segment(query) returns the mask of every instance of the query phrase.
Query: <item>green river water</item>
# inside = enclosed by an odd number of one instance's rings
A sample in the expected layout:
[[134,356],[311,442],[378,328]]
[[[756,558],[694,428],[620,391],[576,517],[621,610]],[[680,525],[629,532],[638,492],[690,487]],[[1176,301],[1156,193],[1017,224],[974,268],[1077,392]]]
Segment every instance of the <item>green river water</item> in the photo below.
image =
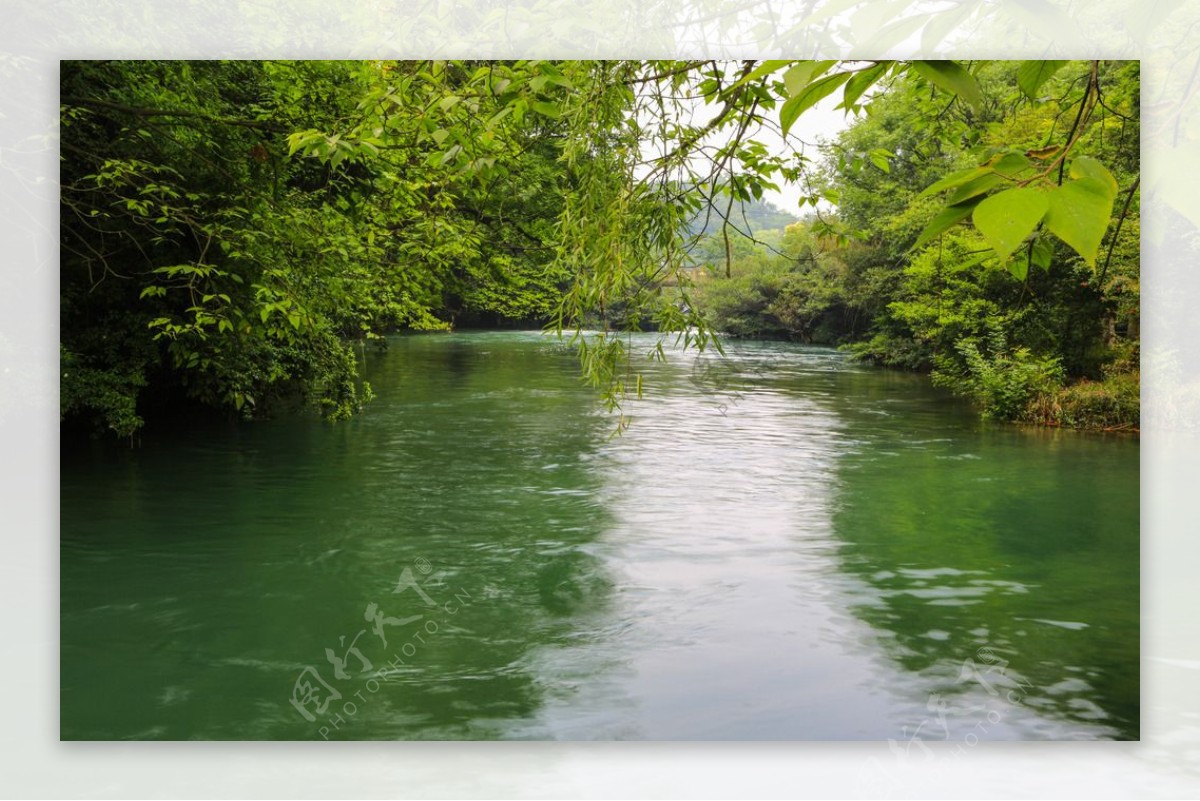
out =
[[[667,364],[646,364],[646,399],[626,405],[633,425],[619,438],[593,391],[581,384],[574,352],[538,332],[393,337],[386,353],[367,352],[365,372],[379,396],[359,418],[333,425],[302,415],[251,424],[203,423],[149,435],[137,450],[101,446],[64,451],[61,474],[61,735],[63,739],[891,739],[894,749],[917,753],[930,742],[1005,739],[1130,739],[1139,737],[1139,443],[1133,438],[986,424],[961,402],[929,387],[927,378],[858,366],[836,351],[773,343],[729,343],[727,357],[673,353]],[[643,352],[655,339],[634,338]]]

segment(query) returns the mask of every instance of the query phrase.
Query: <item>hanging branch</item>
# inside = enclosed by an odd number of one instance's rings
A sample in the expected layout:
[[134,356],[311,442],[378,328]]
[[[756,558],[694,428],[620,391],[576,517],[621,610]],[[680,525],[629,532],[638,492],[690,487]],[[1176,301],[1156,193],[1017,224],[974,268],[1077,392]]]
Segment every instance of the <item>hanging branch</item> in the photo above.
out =
[[1105,261],[1098,280],[1098,285],[1102,290],[1104,280],[1112,258],[1116,242],[1119,236],[1123,224],[1128,215],[1131,202],[1140,185],[1140,174],[1134,181],[1127,194],[1124,205],[1113,235],[1110,241]]

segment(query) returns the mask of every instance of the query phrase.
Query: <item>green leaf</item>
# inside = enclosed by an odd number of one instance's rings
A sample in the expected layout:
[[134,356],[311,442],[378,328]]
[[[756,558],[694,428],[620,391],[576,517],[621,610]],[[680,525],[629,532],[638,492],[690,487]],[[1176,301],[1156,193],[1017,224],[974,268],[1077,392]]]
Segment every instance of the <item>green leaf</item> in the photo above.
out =
[[744,77],[735,82],[729,89],[732,89],[771,74],[777,71],[790,63],[790,60],[767,60],[757,67]]
[[291,133],[287,138],[288,146],[288,156],[294,155],[297,151],[306,146],[311,142],[313,135],[312,131]]
[[574,88],[571,82],[551,63],[547,61],[543,61],[538,63],[538,68],[546,79],[548,83],[554,84],[570,90]]
[[889,160],[892,154],[889,151],[881,149],[874,149],[869,154],[869,158],[874,165],[885,173],[890,173],[890,164]]
[[1038,190],[1026,188],[1014,188],[997,193],[983,200],[974,210],[973,219],[976,227],[1000,258],[1005,259],[1020,245],[1046,215],[1049,207],[1047,196]]
[[883,61],[876,65],[854,74],[846,84],[843,97],[842,107],[848,109],[856,103],[868,89],[878,81],[891,65],[891,61]]
[[985,193],[997,185],[1005,182],[1005,178],[990,169],[975,179],[965,183],[961,186],[948,197],[947,202],[953,204],[960,203]]
[[837,62],[830,60],[823,61],[803,61],[790,68],[784,75],[784,82],[789,97],[795,97],[815,78],[820,76]]
[[783,135],[787,136],[789,130],[802,113],[829,95],[847,81],[852,74],[843,72],[827,76],[810,84],[798,95],[787,101],[780,110],[780,119]]
[[531,108],[544,116],[556,119],[560,117],[561,113],[557,105],[549,102],[541,101],[533,101],[530,105]]
[[1027,157],[1020,153],[1012,152],[994,158],[977,168],[971,168],[951,173],[923,190],[917,197],[925,197],[947,189],[960,188],[949,197],[948,202],[952,204],[960,203],[982,193],[1003,182],[1004,178],[1014,178],[1022,171],[1029,168],[1031,163]]
[[1003,155],[991,163],[991,167],[996,173],[1009,178],[1014,178],[1021,172],[1031,167],[1031,162],[1023,153],[1017,152],[1010,152]]
[[1009,272],[1020,281],[1025,281],[1031,267],[1038,267],[1044,270],[1049,270],[1053,253],[1053,246],[1048,236],[1038,235],[1031,242],[1027,248],[1022,248],[1006,265]]
[[947,206],[927,225],[912,247],[912,252],[917,250],[971,214],[977,204],[972,202],[963,204]]
[[1029,263],[1044,270],[1048,270],[1051,265],[1053,254],[1053,244],[1045,236],[1039,236],[1034,242],[1030,254]]
[[1005,266],[1008,271],[1019,281],[1025,281],[1028,275],[1029,265],[1029,254],[1024,251],[1017,253],[1015,258],[1009,260]]
[[1023,62],[1018,69],[1017,76],[1017,83],[1026,96],[1032,99],[1037,99],[1037,93],[1041,86],[1056,72],[1069,62],[1063,60],[1033,60]]
[[954,61],[914,61],[911,66],[917,73],[939,88],[961,97],[972,105],[978,107],[982,102],[982,95],[976,79]]
[[506,106],[502,108],[485,123],[485,129],[489,130],[493,129],[496,125],[508,115],[513,113],[513,106]]
[[994,256],[994,254],[986,250],[973,256],[969,259],[956,265],[952,268],[952,272],[957,273],[977,265]]
[[1107,186],[1111,195],[1114,200],[1118,192],[1118,183],[1107,168],[1100,162],[1092,157],[1081,156],[1074,159],[1070,167],[1069,173],[1072,178],[1079,179],[1093,179]]
[[991,167],[978,167],[966,169],[949,174],[928,187],[919,194],[917,198],[923,198],[960,185],[972,179],[980,177],[992,171]]
[[1088,177],[1066,183],[1049,193],[1049,211],[1046,216],[1046,225],[1048,229],[1077,252],[1090,267],[1095,267],[1095,262],[1104,234],[1108,227],[1112,210],[1114,196],[1107,184],[1101,180]]

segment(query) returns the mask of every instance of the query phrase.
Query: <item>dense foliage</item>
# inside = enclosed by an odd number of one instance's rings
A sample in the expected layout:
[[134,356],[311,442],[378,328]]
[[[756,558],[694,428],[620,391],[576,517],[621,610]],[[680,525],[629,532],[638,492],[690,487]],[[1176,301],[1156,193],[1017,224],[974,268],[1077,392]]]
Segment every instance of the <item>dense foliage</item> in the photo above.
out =
[[[485,162],[464,170],[441,147],[451,135],[430,118],[455,114],[446,91],[468,79],[467,67],[424,73],[428,65],[324,62],[78,62],[63,64],[62,265],[62,400],[64,416],[83,411],[119,435],[138,429],[143,408],[184,398],[253,414],[290,399],[308,400],[336,419],[356,411],[370,390],[357,381],[354,346],[392,329],[447,329],[463,316],[482,322],[547,319],[567,282],[547,241],[563,205],[555,125],[548,117],[518,127],[493,156],[457,155]],[[374,129],[350,141],[318,133],[352,123]],[[486,164],[504,155],[503,170]]]
[[718,328],[736,335],[787,337],[810,342],[845,344],[862,357],[884,365],[932,371],[935,382],[975,399],[985,416],[1089,427],[1137,427],[1139,272],[1137,65],[1132,63],[1055,63],[1035,87],[1026,65],[993,61],[975,70],[980,97],[975,105],[952,103],[918,85],[893,84],[874,98],[864,114],[825,149],[824,193],[837,206],[788,228],[781,253],[746,242],[731,267],[712,259],[699,297]]
[[[1137,363],[1137,72],[1135,64],[1099,62],[478,62],[64,62],[62,69],[62,415],[124,436],[134,433],[149,412],[188,403],[262,416],[282,403],[307,402],[335,419],[351,414],[371,395],[356,373],[358,350],[390,330],[542,324],[571,335],[589,377],[614,408],[642,383],[623,331],[657,328],[701,349],[715,344],[714,332],[854,343],[861,355],[885,364],[935,370],[937,380],[978,399],[987,414],[1073,424],[1126,420]],[[834,93],[858,120],[816,160],[790,134],[805,111]],[[802,222],[767,205],[763,196],[785,183],[801,185],[811,214]],[[1062,380],[1082,378],[1093,386],[1054,395]],[[1120,376],[1120,399],[1099,389]]]

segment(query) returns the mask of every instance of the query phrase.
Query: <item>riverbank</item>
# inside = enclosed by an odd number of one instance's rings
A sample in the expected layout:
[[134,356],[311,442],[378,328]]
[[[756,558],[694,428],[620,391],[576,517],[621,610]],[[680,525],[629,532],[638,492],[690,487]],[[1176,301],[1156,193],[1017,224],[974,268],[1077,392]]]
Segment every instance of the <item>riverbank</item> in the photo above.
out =
[[1098,381],[1084,380],[1050,393],[1041,394],[1030,403],[1023,421],[1045,426],[1116,432],[1140,433],[1140,371],[1110,376]]
[[[963,361],[960,365],[941,359],[941,370],[896,359],[894,350],[884,355],[870,347],[876,340],[837,343],[818,343],[837,347],[861,362],[927,376],[933,385],[940,386],[968,399],[981,416],[987,419],[1030,425],[1091,431],[1140,433],[1140,371],[1136,365],[1136,357],[1115,361],[1104,368],[1099,379],[1067,379],[1058,360],[1037,357],[1020,348],[998,353],[981,352],[978,347],[966,348]],[[724,333],[725,340],[762,342],[791,341],[785,336],[749,336]]]

